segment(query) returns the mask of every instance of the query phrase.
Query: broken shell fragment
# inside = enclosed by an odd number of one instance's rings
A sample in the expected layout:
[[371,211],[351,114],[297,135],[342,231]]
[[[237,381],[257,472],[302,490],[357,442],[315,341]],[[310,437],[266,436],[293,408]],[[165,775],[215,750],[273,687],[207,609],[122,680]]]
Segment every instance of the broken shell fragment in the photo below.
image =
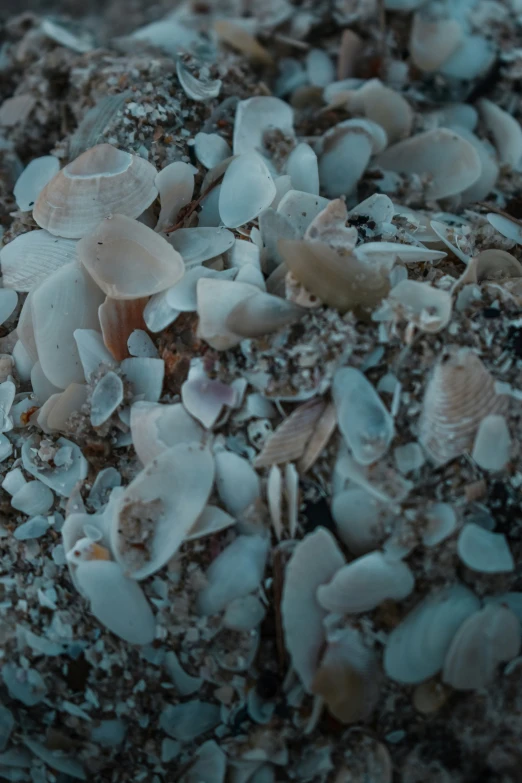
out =
[[506,537],[502,534],[492,532],[474,523],[470,522],[464,525],[460,533],[457,544],[457,551],[460,559],[470,569],[483,573],[504,573],[513,571],[515,567],[514,561]]
[[325,403],[319,398],[303,404],[296,409],[282,422],[268,439],[254,463],[256,468],[267,467],[277,464],[292,462],[300,458],[303,454],[307,443],[311,437],[318,421],[325,408]]
[[511,254],[506,251],[496,248],[481,251],[474,261],[475,261],[476,282],[480,283],[485,280],[503,280],[511,278],[518,278],[522,277],[522,264]]
[[304,308],[282,298],[258,290],[255,294],[241,301],[232,308],[225,321],[225,328],[242,338],[254,338],[277,331],[299,320],[307,312]]
[[155,184],[160,196],[161,209],[157,224],[156,231],[160,231],[175,222],[180,210],[190,202],[193,196],[194,186],[194,171],[192,166],[181,161],[175,161],[164,168],[156,175]]
[[219,193],[219,213],[224,225],[230,228],[239,227],[258,217],[262,211],[270,206],[276,194],[276,187],[269,171],[261,156],[255,152],[247,152],[236,157],[227,168]]
[[184,65],[179,58],[176,64],[176,71],[181,86],[188,97],[196,101],[206,101],[218,96],[221,89],[222,83],[220,79],[213,80],[208,77],[199,79],[192,75],[188,69]]
[[259,294],[259,289],[251,284],[205,277],[198,280],[197,285],[197,312],[199,317],[198,330],[198,336],[216,350],[226,350],[238,344],[242,338],[233,332],[227,325],[228,317],[235,307],[248,298],[252,298],[255,294]]
[[68,238],[80,238],[94,230],[103,219],[115,212],[130,218],[136,218],[144,212],[158,195],[154,182],[157,173],[155,167],[141,157],[119,150],[109,144],[100,144],[88,150],[57,173],[41,192],[33,210],[34,219],[38,225],[55,235]]
[[120,361],[130,356],[128,348],[128,339],[135,329],[144,329],[145,325],[143,314],[148,301],[146,297],[135,299],[114,299],[108,296],[99,308],[99,320],[105,346],[115,360]]
[[214,462],[209,452],[196,445],[181,444],[165,451],[144,468],[124,490],[115,510],[111,533],[111,544],[116,559],[133,579],[142,579],[163,567],[176,552],[205,507],[211,490],[214,478]]
[[480,423],[475,440],[472,453],[473,460],[482,468],[489,471],[499,471],[503,469],[510,459],[511,445],[511,439],[508,427],[504,416],[496,415],[488,415]]
[[384,667],[388,676],[395,681],[408,684],[416,684],[433,676],[442,668],[447,652],[458,629],[467,618],[480,608],[480,601],[469,589],[458,583],[430,595],[418,604],[389,635],[384,652]]
[[411,106],[400,93],[383,84],[379,79],[370,79],[357,90],[348,101],[348,109],[352,111],[352,101],[356,104],[353,108],[355,112],[360,107],[365,117],[382,127],[386,132],[389,143],[394,143],[409,136],[412,128],[414,115]]
[[187,412],[182,404],[167,405],[144,401],[137,401],[131,406],[130,423],[134,449],[143,465],[147,465],[169,448],[182,443],[201,444],[203,440],[204,430]]
[[[42,444],[38,437],[34,436],[25,441],[22,447],[22,460],[24,469],[55,492],[64,497],[69,497],[79,482],[84,480],[87,476],[88,470],[88,464],[78,446],[71,441],[61,437],[51,447],[50,454],[47,450],[48,442]],[[47,452],[54,462],[54,468],[50,464],[50,460],[41,460],[41,454]]]
[[447,61],[460,45],[463,35],[462,27],[457,20],[450,18],[432,19],[421,11],[414,14],[410,38],[410,54],[413,62],[421,71],[432,72],[437,70]]
[[392,288],[381,310],[373,314],[374,320],[382,320],[385,310],[391,309],[392,313],[414,325],[424,332],[433,333],[440,331],[446,327],[451,319],[452,305],[452,297],[448,292],[436,288],[428,283],[414,280],[403,280]]
[[339,428],[358,463],[362,465],[368,465],[379,460],[386,453],[394,435],[393,419],[373,386],[359,370],[349,367],[339,369],[335,374],[332,386],[332,393],[337,412]]
[[30,211],[34,205],[41,191],[47,184],[57,173],[60,167],[59,161],[56,157],[48,155],[40,157],[33,160],[28,164],[16,182],[13,192],[18,206],[21,211]]
[[194,136],[194,148],[197,159],[206,169],[211,169],[231,157],[232,153],[229,145],[223,137],[216,133],[206,134],[208,133],[200,132]]
[[0,264],[4,287],[13,289],[20,292],[27,292],[36,287],[59,268],[74,261],[77,255],[77,241],[56,237],[44,230],[34,230],[18,236],[0,249]]
[[519,122],[511,115],[492,102],[486,99],[479,100],[479,109],[486,127],[493,137],[500,161],[512,167],[517,166],[522,156],[522,129]]
[[111,371],[103,376],[94,389],[91,400],[91,423],[94,427],[98,427],[106,422],[123,402],[124,390],[121,378]]
[[354,191],[370,160],[374,146],[371,135],[360,127],[341,123],[325,134],[323,145],[323,151],[319,159],[319,177],[321,185],[327,196],[331,198],[336,198],[342,195],[349,195]]
[[163,291],[173,285],[183,276],[184,270],[182,258],[164,238],[143,224],[122,215],[118,214],[103,221],[78,243],[78,255],[85,268],[103,291],[109,296],[115,299],[137,299]]
[[315,153],[309,145],[305,143],[299,143],[292,151],[289,156],[286,169],[291,179],[292,188],[299,191],[307,192],[314,195],[319,195],[319,177],[317,157]]
[[231,249],[236,241],[233,233],[222,227],[198,227],[177,230],[166,237],[170,245],[182,256],[185,267],[188,270],[222,254]]
[[509,608],[498,604],[489,604],[465,620],[457,632],[446,655],[443,672],[443,681],[458,691],[480,690],[488,686],[494,678],[499,663],[509,661],[518,655],[521,645],[521,625],[519,620]]
[[267,131],[275,129],[279,130],[292,139],[294,135],[293,126],[293,112],[289,104],[282,100],[271,96],[259,96],[240,101],[237,106],[234,126],[233,149],[234,155],[242,154],[253,151],[262,151],[264,147],[264,135]]
[[370,552],[382,542],[385,536],[385,522],[389,513],[387,506],[372,495],[365,489],[355,486],[338,493],[333,497],[331,510],[333,518],[336,524],[338,536],[353,554],[357,556]]

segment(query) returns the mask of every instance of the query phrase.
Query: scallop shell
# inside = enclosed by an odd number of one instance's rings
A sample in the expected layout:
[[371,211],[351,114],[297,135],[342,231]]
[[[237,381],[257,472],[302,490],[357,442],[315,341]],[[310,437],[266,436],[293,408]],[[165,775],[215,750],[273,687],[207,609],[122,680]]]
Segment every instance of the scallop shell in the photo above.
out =
[[117,214],[101,222],[92,232],[87,234],[78,244],[78,256],[86,269],[106,295],[115,299],[139,299],[166,290],[180,280],[184,272],[184,265],[181,257],[166,240],[144,225],[121,214]]
[[272,465],[293,462],[301,457],[319,419],[325,408],[325,402],[320,398],[303,404],[293,411],[278,427],[270,437],[257,457],[254,464],[256,468],[267,467]]
[[115,360],[120,361],[130,356],[128,345],[128,339],[134,330],[146,328],[143,313],[149,298],[144,298],[128,300],[122,299],[112,299],[109,295],[99,309],[99,320],[105,346]]
[[477,356],[467,348],[449,350],[437,363],[425,391],[419,428],[419,440],[435,464],[441,465],[458,457],[466,451],[471,450],[481,420],[490,414],[502,413],[506,406],[506,397],[496,393],[494,379]]
[[214,462],[209,452],[196,445],[180,444],[162,453],[138,474],[123,492],[114,514],[111,533],[111,544],[116,559],[133,579],[143,579],[163,567],[177,551],[206,505],[214,480]]
[[376,159],[376,164],[386,170],[397,172],[431,176],[431,181],[426,190],[426,199],[439,199],[463,192],[479,178],[482,170],[480,158],[474,147],[455,132],[444,128],[440,128],[422,133],[391,146]]
[[487,99],[481,99],[479,102],[479,109],[486,128],[493,136],[499,157],[500,161],[512,167],[517,166],[522,156],[522,129],[519,122],[507,112]]
[[259,96],[240,101],[237,106],[234,124],[233,150],[234,155],[243,154],[247,152],[263,150],[264,144],[263,139],[266,131],[277,128],[292,139],[294,135],[293,126],[293,111],[289,104],[282,100],[271,96]]
[[164,168],[155,176],[155,184],[160,196],[161,209],[156,228],[159,232],[174,223],[179,213],[193,198],[194,186],[194,170],[192,166],[181,161],[175,161]]
[[322,585],[328,583],[345,562],[340,550],[333,537],[325,528],[319,527],[313,533],[308,535],[298,543],[286,568],[281,608],[286,645],[293,666],[307,691],[311,693],[319,662],[320,655],[325,641],[323,621],[327,613],[319,604],[316,597],[317,589]]
[[481,573],[508,573],[514,571],[515,563],[506,538],[503,534],[496,534],[474,523],[470,522],[464,525],[460,533],[457,544],[457,551],[460,559],[468,568]]
[[509,461],[511,452],[511,439],[509,430],[504,416],[494,415],[489,415],[482,420],[479,426],[473,447],[472,458],[482,469],[490,471],[499,471],[503,469]]
[[447,652],[456,633],[464,621],[480,608],[480,601],[469,589],[458,583],[430,595],[418,604],[389,635],[384,652],[384,667],[388,676],[395,681],[408,684],[416,684],[433,676],[442,668]]
[[96,329],[98,325],[98,309],[103,300],[103,294],[83,268],[71,263],[56,271],[43,282],[32,295],[32,311],[36,343],[42,371],[54,386],[65,389],[71,382],[84,382],[84,374],[76,343],[73,336],[76,329]]
[[86,151],[54,176],[40,194],[33,210],[33,216],[37,224],[57,236],[69,238],[80,238],[94,230],[103,219],[114,213],[136,219],[156,199],[157,192],[154,182],[157,173],[155,167],[142,158],[117,149],[109,144],[100,144]]
[[167,405],[142,401],[137,401],[131,406],[130,423],[134,449],[143,465],[147,465],[170,448],[178,444],[185,443],[202,444],[205,431],[187,412],[181,403]]
[[317,592],[317,598],[322,607],[330,612],[342,614],[349,614],[370,611],[388,599],[399,600],[406,598],[414,590],[414,577],[408,566],[400,561],[388,561],[381,552],[375,551],[361,557],[342,567],[328,584],[322,585]]
[[37,199],[41,191],[56,174],[59,170],[60,166],[59,160],[53,156],[44,156],[32,160],[26,167],[16,182],[13,191],[18,206],[21,211],[30,211]]
[[493,680],[499,663],[508,661],[516,657],[520,651],[522,636],[520,621],[510,609],[497,604],[489,604],[469,617],[464,622],[457,632],[446,655],[443,672],[443,681],[458,691],[480,690],[488,686]]
[[77,241],[56,237],[44,230],[36,230],[19,235],[0,250],[0,262],[4,288],[13,288],[20,292],[27,292],[36,287],[59,268],[74,261],[77,256]]

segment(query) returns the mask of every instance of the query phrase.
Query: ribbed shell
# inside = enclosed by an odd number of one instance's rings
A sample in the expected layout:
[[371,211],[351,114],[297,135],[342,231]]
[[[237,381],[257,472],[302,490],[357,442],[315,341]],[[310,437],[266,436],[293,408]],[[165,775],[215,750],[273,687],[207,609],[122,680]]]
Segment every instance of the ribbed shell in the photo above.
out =
[[478,356],[467,349],[452,349],[448,355],[441,357],[426,388],[419,428],[419,440],[428,453],[433,462],[439,465],[449,462],[472,448],[475,436],[482,419],[493,413],[501,413],[507,408],[507,397],[497,394],[495,387],[495,381]]
[[280,424],[268,440],[255,462],[255,467],[258,468],[295,461],[301,458],[308,442],[320,417],[326,405],[322,399],[315,399],[300,406]]
[[59,238],[43,230],[35,230],[20,235],[3,247],[0,252],[0,262],[4,288],[11,288],[19,292],[27,292],[41,283],[51,274],[61,267],[75,260],[77,254],[76,249],[77,241]]

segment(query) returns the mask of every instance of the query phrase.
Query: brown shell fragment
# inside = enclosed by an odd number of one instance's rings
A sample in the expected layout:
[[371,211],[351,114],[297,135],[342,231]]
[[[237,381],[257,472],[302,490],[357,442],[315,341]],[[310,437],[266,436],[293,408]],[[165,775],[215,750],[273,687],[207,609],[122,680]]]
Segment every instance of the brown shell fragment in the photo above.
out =
[[143,317],[143,311],[148,301],[148,297],[130,300],[123,300],[106,297],[105,302],[99,307],[99,319],[105,345],[115,359],[121,361],[130,356],[127,344],[128,338],[135,329],[146,330],[146,326]]
[[325,402],[321,399],[315,399],[300,406],[291,413],[277,428],[267,441],[263,449],[256,459],[254,465],[258,468],[296,461],[301,458],[310,439],[317,423],[325,408]]
[[326,447],[337,426],[337,416],[334,404],[330,402],[324,409],[316,423],[312,434],[307,444],[303,454],[297,465],[298,470],[302,474],[306,473],[315,463],[321,453]]
[[465,452],[471,450],[480,422],[489,414],[502,414],[507,408],[507,397],[496,392],[495,381],[478,356],[466,348],[450,348],[438,362],[428,383],[424,397],[419,427],[419,440],[435,464],[442,465],[458,457]]

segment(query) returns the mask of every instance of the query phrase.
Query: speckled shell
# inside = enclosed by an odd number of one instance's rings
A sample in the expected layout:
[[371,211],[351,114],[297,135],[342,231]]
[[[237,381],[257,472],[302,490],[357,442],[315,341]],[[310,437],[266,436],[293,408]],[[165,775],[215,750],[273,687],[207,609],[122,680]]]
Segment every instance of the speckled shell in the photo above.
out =
[[507,397],[497,394],[495,387],[495,381],[478,356],[467,349],[452,349],[439,360],[428,383],[425,394],[419,428],[419,440],[434,463],[441,465],[454,459],[472,448],[475,436],[482,419],[493,413],[501,413],[507,408]]

